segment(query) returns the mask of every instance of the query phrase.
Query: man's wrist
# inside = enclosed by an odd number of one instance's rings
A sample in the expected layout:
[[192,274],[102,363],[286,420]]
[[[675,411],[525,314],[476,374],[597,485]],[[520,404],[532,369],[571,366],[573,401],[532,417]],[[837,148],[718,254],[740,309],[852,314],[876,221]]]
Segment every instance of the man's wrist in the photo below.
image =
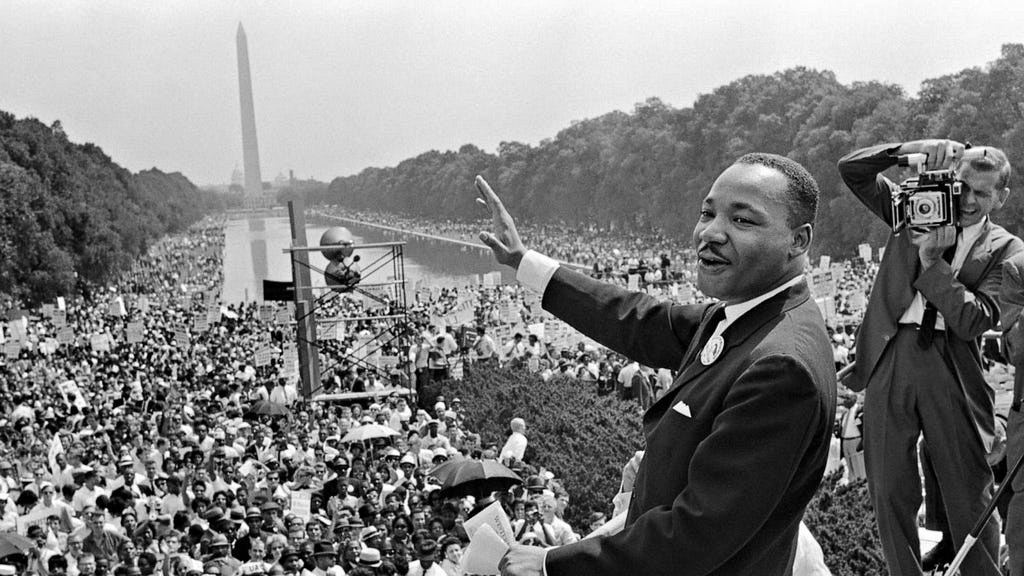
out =
[[517,271],[518,271],[524,257],[529,250],[523,249],[511,252],[510,253],[510,260],[507,264]]
[[540,294],[543,294],[549,281],[559,266],[558,261],[528,249],[525,254],[521,255],[516,277],[517,281]]

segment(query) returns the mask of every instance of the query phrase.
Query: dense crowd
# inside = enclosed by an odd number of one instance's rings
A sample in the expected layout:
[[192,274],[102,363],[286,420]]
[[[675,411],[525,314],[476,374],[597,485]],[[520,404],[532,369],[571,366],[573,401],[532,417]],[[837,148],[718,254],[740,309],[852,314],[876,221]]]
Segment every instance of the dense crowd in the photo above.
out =
[[[351,296],[325,295],[319,312],[322,317],[359,317],[320,345],[324,392],[369,392],[374,396],[361,404],[299,401],[296,362],[285,305],[222,304],[219,299],[223,245],[223,224],[210,222],[156,245],[118,284],[28,312],[5,302],[4,362],[0,371],[0,530],[24,534],[31,542],[25,550],[1,560],[21,573],[61,576],[232,574],[460,574],[459,557],[468,540],[462,523],[480,503],[470,497],[448,498],[428,471],[446,460],[501,458],[526,480],[505,502],[519,541],[546,547],[571,542],[600,525],[605,515],[595,512],[590,525],[571,527],[561,519],[570,495],[534,462],[524,463],[525,421],[515,419],[509,440],[482,437],[465,428],[459,399],[440,398],[423,407],[417,394],[429,380],[449,378],[462,362],[493,362],[522,367],[548,377],[574,379],[602,394],[615,393],[647,404],[667,389],[673,377],[669,370],[654,371],[581,339],[552,339],[522,328],[544,322],[539,303],[517,286],[438,287],[417,295],[411,311],[411,347],[399,347],[395,336],[365,351],[367,341],[392,326],[393,306]],[[634,266],[655,268],[689,291],[684,253],[670,252],[668,239],[582,231],[574,235],[548,226],[525,230],[562,259],[597,265],[594,272],[618,283]],[[858,307],[849,304],[865,294],[874,268],[851,265],[837,282],[835,340],[837,367],[848,362]],[[429,228],[428,223],[361,214],[360,218],[448,235],[469,234],[460,224]],[[390,431],[369,441],[345,441],[346,433],[372,423]],[[438,321],[457,313],[465,322]],[[289,406],[289,413],[275,413],[272,406]],[[658,286],[644,278],[641,288]]]
[[[382,371],[357,351],[362,336],[382,327],[389,307],[369,309],[362,298],[337,297],[324,302],[322,315],[363,316],[320,352],[326,369],[323,392],[369,392],[376,395],[365,403],[298,402],[297,373],[289,367],[289,327],[279,321],[287,306],[219,304],[223,227],[211,224],[156,245],[119,284],[35,310],[21,310],[8,301],[0,385],[0,531],[23,534],[31,543],[18,553],[0,559],[18,572],[47,575],[164,574],[412,574],[459,573],[459,555],[468,538],[460,525],[475,504],[473,497],[446,498],[428,471],[447,459],[498,458],[501,438],[486,442],[463,426],[460,400],[439,398],[429,408],[417,405],[407,386],[425,377],[412,356],[391,341],[376,352],[403,360]],[[579,537],[560,517],[568,500],[563,488],[523,460],[521,443],[512,442],[503,459],[526,480],[509,504],[519,540],[544,545],[562,544]],[[343,441],[347,433],[371,423],[391,431],[385,436],[365,441]],[[430,307],[442,307],[449,294],[443,290],[433,302],[418,308],[416,329],[426,341],[432,335],[423,318]],[[288,415],[262,409],[269,406],[290,406]],[[269,348],[269,363],[254,359]],[[447,374],[430,360],[435,377]],[[524,439],[522,422],[511,437]]]

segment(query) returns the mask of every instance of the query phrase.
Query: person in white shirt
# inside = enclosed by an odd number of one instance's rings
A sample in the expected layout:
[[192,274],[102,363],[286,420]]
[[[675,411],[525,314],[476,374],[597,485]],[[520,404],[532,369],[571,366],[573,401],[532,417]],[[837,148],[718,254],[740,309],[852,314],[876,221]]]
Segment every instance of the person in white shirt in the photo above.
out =
[[83,473],[83,486],[76,491],[72,500],[72,505],[75,511],[79,513],[87,506],[95,505],[97,496],[110,494],[98,485],[99,478],[97,472],[90,468]]
[[417,546],[416,549],[418,559],[410,563],[407,576],[448,576],[436,561],[437,549],[437,543],[433,540],[429,538],[423,538]]
[[556,546],[574,543],[580,538],[575,534],[570,526],[564,521],[556,516],[557,502],[555,497],[551,495],[545,494],[539,498],[539,508],[543,522],[551,527],[551,536],[554,541],[549,543]]
[[512,432],[506,442],[500,453],[499,459],[505,463],[516,461],[522,461],[524,456],[528,441],[525,435],[526,426],[525,422],[522,418],[516,417],[511,420],[510,425]]
[[640,368],[639,363],[635,361],[632,361],[620,370],[617,380],[620,386],[622,398],[627,400],[633,398],[637,392],[632,389],[632,383],[633,377]]
[[503,346],[502,357],[503,361],[507,362],[521,359],[526,354],[527,346],[523,339],[523,335],[517,332],[513,335],[513,339],[506,343],[504,347]]

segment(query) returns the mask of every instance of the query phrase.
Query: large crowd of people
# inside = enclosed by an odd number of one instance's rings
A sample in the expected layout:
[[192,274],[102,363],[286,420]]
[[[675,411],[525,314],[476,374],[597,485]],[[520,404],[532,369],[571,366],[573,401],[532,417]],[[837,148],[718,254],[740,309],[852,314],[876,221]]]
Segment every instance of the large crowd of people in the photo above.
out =
[[[0,372],[0,531],[18,533],[31,541],[25,549],[0,560],[22,574],[62,575],[235,573],[456,574],[467,537],[460,525],[474,504],[473,498],[445,499],[428,470],[448,459],[498,458],[503,439],[485,439],[463,427],[460,399],[440,399],[431,406],[418,406],[408,387],[449,373],[449,363],[427,353],[425,368],[418,353],[387,342],[376,353],[401,359],[381,370],[357,350],[362,336],[382,327],[389,307],[368,309],[363,299],[340,297],[323,302],[324,316],[361,316],[321,352],[325,369],[323,392],[373,392],[376,398],[360,403],[297,402],[297,373],[289,368],[290,328],[280,320],[287,307],[219,303],[223,225],[209,223],[158,244],[115,285],[27,311],[5,302],[4,358]],[[520,540],[548,547],[580,537],[560,519],[567,500],[563,488],[522,459],[522,450],[511,447],[503,459],[527,480],[509,509]],[[417,339],[460,348],[428,323],[430,309],[438,312],[455,303],[457,294],[443,290],[415,310]],[[374,422],[393,431],[392,438],[342,442],[348,431]],[[498,287],[474,294],[474,315],[487,316],[491,300],[516,290]],[[290,406],[291,414],[281,415],[260,407]],[[513,437],[523,439],[524,422],[517,420]],[[267,349],[269,360],[257,359]]]
[[[653,370],[581,338],[551,338],[523,328],[545,322],[538,301],[518,286],[437,287],[411,298],[410,347],[400,347],[395,337],[364,350],[372,335],[388,331],[395,308],[337,294],[323,299],[320,314],[325,317],[359,317],[322,344],[323,393],[372,392],[376,398],[346,404],[299,401],[297,363],[285,304],[221,303],[223,223],[208,221],[185,234],[165,239],[115,285],[29,311],[5,302],[4,355],[0,377],[0,531],[17,532],[32,541],[26,550],[3,559],[21,574],[92,576],[317,574],[460,574],[459,557],[468,540],[462,524],[477,503],[471,498],[446,498],[428,471],[445,460],[501,458],[527,479],[506,501],[518,541],[547,547],[574,541],[603,523],[605,514],[597,511],[588,526],[570,526],[562,520],[568,494],[537,467],[556,463],[522,462],[525,422],[516,419],[508,445],[465,429],[459,398],[441,399],[429,406],[418,405],[416,392],[428,380],[453,376],[461,362],[494,362],[576,381],[600,394],[614,394],[648,404],[669,388],[674,374],[667,370]],[[668,298],[667,282],[696,302],[703,298],[691,283],[687,252],[673,252],[669,238],[524,225],[535,244],[564,260],[585,265],[597,276],[616,283],[643,271],[640,288],[652,287]],[[853,334],[877,265],[847,261],[828,296],[834,301],[832,331],[837,369],[852,361]],[[362,213],[358,219],[439,235],[465,237],[473,226]],[[375,422],[394,434],[367,442],[343,442],[348,431]],[[265,408],[276,404],[291,408],[284,416]],[[463,322],[439,322],[456,314]]]

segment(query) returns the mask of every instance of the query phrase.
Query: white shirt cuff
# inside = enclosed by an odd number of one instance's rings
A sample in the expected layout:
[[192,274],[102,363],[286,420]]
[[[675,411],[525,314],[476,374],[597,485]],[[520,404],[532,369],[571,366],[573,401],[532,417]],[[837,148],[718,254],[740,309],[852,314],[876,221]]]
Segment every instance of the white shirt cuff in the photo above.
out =
[[523,257],[517,270],[516,278],[518,282],[542,295],[554,273],[560,265],[556,260],[529,249]]

